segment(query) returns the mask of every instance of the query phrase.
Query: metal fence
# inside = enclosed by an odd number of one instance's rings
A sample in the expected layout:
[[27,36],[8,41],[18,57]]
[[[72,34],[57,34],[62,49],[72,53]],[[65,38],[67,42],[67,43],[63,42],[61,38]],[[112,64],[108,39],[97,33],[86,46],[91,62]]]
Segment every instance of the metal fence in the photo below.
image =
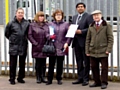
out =
[[[10,21],[14,18],[15,12],[15,10],[19,7],[23,7],[25,12],[25,18],[31,20],[34,16],[37,11],[43,10],[46,14],[46,16],[47,20],[51,21],[52,19],[52,17],[51,16],[53,11],[58,8],[63,10],[65,14],[65,16],[64,20],[67,20],[65,21],[70,22],[72,18],[72,16],[76,14],[77,13],[76,10],[75,5],[79,2],[84,2],[86,5],[86,12],[90,13],[94,10],[99,9],[103,12],[103,16],[105,20],[106,20],[112,25],[114,34],[114,42],[113,51],[109,56],[109,75],[111,80],[113,80],[115,75],[116,77],[117,75],[117,80],[119,80],[120,82],[120,52],[119,46],[120,48],[120,34],[119,29],[120,9],[120,5],[119,7],[120,0],[2,0],[2,12],[0,12],[1,13],[3,17],[1,18],[0,16],[0,21],[2,18],[3,25],[0,26],[0,32],[1,36],[0,41],[0,74],[8,74],[9,68],[9,63],[8,44],[8,40],[5,39],[4,34],[4,28],[8,22],[9,21]],[[76,67],[76,65],[74,53],[71,47],[69,47],[69,53],[68,57],[66,56],[64,63],[64,73],[66,73],[66,74],[62,76],[66,77],[75,77],[77,72]],[[34,75],[35,70],[34,67],[34,63],[35,63],[31,56],[31,45],[29,42],[28,55],[26,61],[26,75]],[[49,63],[47,58],[47,65]],[[91,72],[90,73],[91,75]]]

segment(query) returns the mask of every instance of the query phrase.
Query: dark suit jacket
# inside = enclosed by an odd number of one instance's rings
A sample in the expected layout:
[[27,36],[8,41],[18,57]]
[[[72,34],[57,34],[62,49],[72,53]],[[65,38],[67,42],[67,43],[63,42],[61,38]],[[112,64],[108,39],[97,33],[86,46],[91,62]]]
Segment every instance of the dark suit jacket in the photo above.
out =
[[[78,30],[79,28],[82,32],[82,34],[75,34],[72,45],[73,48],[75,45],[77,41],[80,46],[81,47],[85,47],[85,42],[88,29],[89,26],[93,21],[92,15],[89,15],[89,14],[85,12],[82,16],[80,21],[79,22]],[[77,14],[73,16],[72,24],[76,24],[76,20],[78,16],[78,14]]]

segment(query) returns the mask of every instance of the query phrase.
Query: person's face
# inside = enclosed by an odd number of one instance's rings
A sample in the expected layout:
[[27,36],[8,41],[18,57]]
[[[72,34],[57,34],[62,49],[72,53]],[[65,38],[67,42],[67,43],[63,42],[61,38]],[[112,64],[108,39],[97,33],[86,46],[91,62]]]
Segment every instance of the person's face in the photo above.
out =
[[84,12],[85,11],[85,7],[81,4],[79,4],[76,9],[79,14],[80,12],[80,14]]
[[62,19],[62,14],[60,13],[56,13],[55,16],[55,20],[57,21],[61,21]]
[[39,22],[43,22],[44,20],[44,16],[39,16]]
[[102,16],[102,14],[95,14],[94,13],[93,18],[95,22],[99,22],[101,20]]
[[24,16],[24,11],[21,9],[19,9],[16,13],[16,17],[18,20],[22,20],[22,19]]

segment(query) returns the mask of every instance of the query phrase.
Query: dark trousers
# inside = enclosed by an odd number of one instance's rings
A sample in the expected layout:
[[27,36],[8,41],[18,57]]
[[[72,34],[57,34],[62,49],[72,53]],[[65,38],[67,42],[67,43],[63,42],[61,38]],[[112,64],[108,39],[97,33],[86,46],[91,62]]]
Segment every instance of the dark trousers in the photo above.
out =
[[[94,78],[95,83],[99,84],[104,83],[104,84],[108,84],[108,57],[97,58],[91,57],[90,56],[91,67],[93,75],[93,80]],[[99,70],[100,65],[99,65],[101,62],[101,80],[100,77],[100,68]]]
[[48,75],[48,81],[52,81],[53,79],[54,74],[54,70],[55,62],[57,63],[56,68],[56,79],[58,80],[62,80],[63,66],[64,56],[50,56],[49,58],[49,62]]
[[35,66],[36,71],[36,75],[40,77],[40,78],[45,77],[46,67],[46,58],[35,58],[36,61]]
[[90,66],[90,62],[89,57],[86,56],[85,51],[85,47],[80,47],[79,44],[76,43],[74,50],[75,50],[76,59],[77,67],[78,79],[79,81],[83,81],[84,82],[89,81],[89,74]]
[[[18,55],[10,55],[10,67],[9,65],[10,69],[10,80],[15,80],[16,74],[16,73],[17,59]],[[24,78],[25,76],[25,63],[26,55],[22,55],[24,56],[19,56],[19,66],[18,79],[20,80]]]

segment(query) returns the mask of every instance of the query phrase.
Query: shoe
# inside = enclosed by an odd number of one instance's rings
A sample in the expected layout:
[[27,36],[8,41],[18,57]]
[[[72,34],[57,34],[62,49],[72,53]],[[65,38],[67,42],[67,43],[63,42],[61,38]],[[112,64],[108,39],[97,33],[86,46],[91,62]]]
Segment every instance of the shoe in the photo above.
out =
[[100,84],[95,83],[89,86],[90,87],[98,87],[102,85]]
[[49,81],[45,84],[48,85],[52,84],[52,81]]
[[9,81],[11,85],[15,85],[15,80],[13,80],[9,79]]
[[46,83],[48,82],[46,81],[45,80],[42,76],[41,81],[41,82]]
[[62,81],[60,80],[58,80],[58,85],[62,85]]
[[36,83],[40,83],[39,84],[42,82],[40,78],[37,77]]
[[20,83],[24,83],[26,82],[22,79],[18,79],[16,80]]
[[15,85],[15,81],[10,81],[11,86],[12,85]]
[[80,84],[84,82],[82,81],[77,80],[77,81],[71,83],[74,84]]
[[106,89],[107,87],[107,85],[106,84],[102,84],[101,87],[101,89]]
[[82,86],[85,86],[89,84],[89,83],[90,82],[86,81],[82,83]]

